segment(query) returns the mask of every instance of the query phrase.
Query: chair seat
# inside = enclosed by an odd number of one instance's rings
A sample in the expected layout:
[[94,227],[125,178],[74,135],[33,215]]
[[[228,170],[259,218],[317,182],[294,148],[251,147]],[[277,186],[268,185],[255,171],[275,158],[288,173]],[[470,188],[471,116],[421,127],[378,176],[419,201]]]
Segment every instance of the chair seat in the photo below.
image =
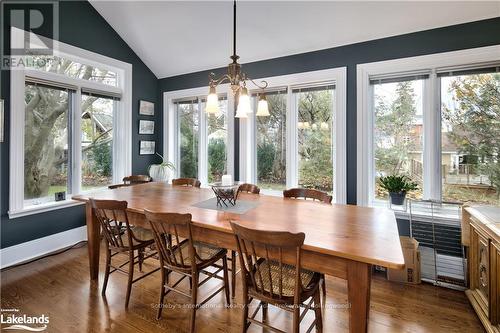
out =
[[[217,260],[221,258],[227,254],[227,250],[222,248],[218,248],[204,243],[198,242],[194,242],[193,245],[196,251],[196,257],[195,255],[196,263],[194,264],[200,264]],[[174,252],[177,263],[181,264],[181,253],[182,257],[183,266],[191,267],[191,259],[189,253],[189,244],[187,239],[185,239],[175,248]]]
[[[269,280],[269,273],[268,266],[270,269],[272,282],[272,293],[275,295],[280,295],[280,287],[279,283],[280,269],[279,262],[271,260],[266,260],[262,258],[255,265],[256,270],[261,271],[255,273],[256,282],[259,288],[262,288],[262,284],[259,277],[262,276],[263,288],[266,292],[271,292],[271,284]],[[296,267],[292,265],[282,264],[282,297],[293,297],[295,289],[295,277]],[[307,290],[313,289],[315,284],[319,283],[320,279],[319,273],[303,269],[301,269],[300,274],[303,287]]]
[[135,226],[131,228],[131,229],[135,237],[141,240],[146,241],[153,240],[154,238],[153,232],[149,229],[144,228]]

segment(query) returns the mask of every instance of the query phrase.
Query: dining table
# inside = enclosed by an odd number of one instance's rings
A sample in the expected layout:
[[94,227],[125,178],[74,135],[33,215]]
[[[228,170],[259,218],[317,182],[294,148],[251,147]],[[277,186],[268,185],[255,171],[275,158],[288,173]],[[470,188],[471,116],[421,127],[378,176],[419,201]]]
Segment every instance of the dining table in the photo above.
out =
[[392,269],[404,269],[404,260],[395,215],[390,209],[364,207],[353,205],[320,203],[309,200],[285,198],[271,195],[240,193],[236,204],[250,203],[248,210],[238,212],[198,205],[216,196],[211,189],[175,186],[160,182],[151,182],[137,185],[110,189],[73,196],[72,199],[86,203],[86,219],[88,239],[88,251],[91,280],[98,280],[99,269],[100,226],[93,212],[89,198],[105,200],[119,200],[128,202],[127,216],[131,225],[147,228],[151,228],[145,218],[144,209],[159,212],[190,213],[192,217],[192,231],[194,240],[231,250],[236,250],[236,241],[229,222],[234,222],[249,228],[261,230],[286,231],[293,233],[303,232],[306,236],[302,250],[301,266],[306,269],[347,280],[349,323],[350,332],[367,332],[369,319],[371,279],[373,264]]

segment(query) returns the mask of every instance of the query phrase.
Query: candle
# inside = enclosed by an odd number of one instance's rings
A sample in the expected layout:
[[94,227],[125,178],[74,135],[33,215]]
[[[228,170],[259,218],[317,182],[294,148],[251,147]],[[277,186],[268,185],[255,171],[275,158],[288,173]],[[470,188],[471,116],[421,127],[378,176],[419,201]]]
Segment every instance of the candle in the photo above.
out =
[[223,186],[227,186],[232,184],[232,179],[231,175],[223,175],[221,181]]

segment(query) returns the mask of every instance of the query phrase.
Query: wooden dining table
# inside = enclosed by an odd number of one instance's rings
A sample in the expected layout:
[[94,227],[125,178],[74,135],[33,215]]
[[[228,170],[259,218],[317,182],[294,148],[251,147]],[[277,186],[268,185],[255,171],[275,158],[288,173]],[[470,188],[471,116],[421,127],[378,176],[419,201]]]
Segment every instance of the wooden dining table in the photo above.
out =
[[86,202],[86,218],[88,237],[88,248],[91,280],[97,280],[99,271],[100,228],[89,202],[89,198],[127,201],[129,222],[134,225],[150,229],[144,215],[144,209],[161,212],[191,213],[193,222],[193,236],[196,240],[232,250],[236,250],[236,242],[230,226],[230,220],[253,229],[298,232],[306,233],[303,247],[302,264],[304,268],[347,280],[348,292],[349,324],[350,332],[367,332],[370,303],[370,293],[372,264],[395,269],[404,269],[404,260],[394,213],[388,209],[336,204],[332,205],[310,201],[272,196],[240,193],[238,201],[252,201],[254,207],[241,214],[214,209],[201,208],[192,206],[215,196],[211,189],[174,186],[163,183],[152,182],[82,195],[74,196],[74,200]]

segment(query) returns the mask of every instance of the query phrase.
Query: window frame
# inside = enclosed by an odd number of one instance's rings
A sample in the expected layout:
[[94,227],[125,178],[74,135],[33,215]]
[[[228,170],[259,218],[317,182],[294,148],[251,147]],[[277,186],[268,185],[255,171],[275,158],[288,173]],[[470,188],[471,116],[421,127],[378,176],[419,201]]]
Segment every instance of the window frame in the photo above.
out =
[[357,205],[364,206],[373,206],[375,177],[373,132],[374,126],[373,103],[373,87],[369,84],[370,76],[377,76],[389,74],[405,76],[413,72],[424,71],[430,72],[430,76],[424,84],[423,93],[423,171],[424,175],[423,184],[424,190],[422,199],[441,200],[442,195],[441,172],[441,91],[440,79],[436,74],[439,69],[500,61],[500,45],[485,47],[455,51],[362,64],[357,64],[357,201]]
[[[305,85],[321,85],[326,83],[335,85],[333,125],[331,129],[332,137],[333,181],[333,202],[342,204],[346,204],[346,89],[347,67],[341,67],[329,69],[256,79],[255,81],[266,80],[271,88],[287,88],[286,119],[286,188],[298,187],[298,131],[297,127],[298,117],[298,111],[297,102],[292,89]],[[240,120],[240,181],[256,182],[256,156],[255,113],[250,117]],[[261,190],[263,194],[281,196],[283,191],[269,190]]]
[[[174,177],[179,177],[180,163],[180,149],[178,137],[179,132],[178,116],[174,102],[179,99],[190,98],[202,98],[207,96],[209,88],[207,87],[201,87],[174,91],[164,92],[163,96],[164,104],[164,114],[163,125],[164,129],[163,142],[163,156],[175,166]],[[198,177],[203,187],[208,187],[208,152],[207,119],[207,115],[203,108],[199,106],[198,110],[199,124],[198,139]],[[234,98],[228,84],[224,84],[217,87],[217,93],[226,95],[227,99],[228,134],[227,141],[227,170],[228,174],[234,175]]]
[[[8,213],[10,219],[81,204],[71,199],[70,195],[81,194],[81,102],[82,88],[92,89],[121,95],[120,102],[116,103],[115,112],[116,116],[113,122],[113,182],[120,182],[122,178],[130,174],[132,169],[132,65],[127,63],[64,43],[56,41],[50,41],[54,44],[53,55],[66,58],[80,63],[110,70],[117,74],[117,86],[108,85],[96,82],[73,78],[59,74],[29,68],[19,67],[11,70],[10,132],[10,160],[9,209]],[[72,193],[67,193],[67,200],[26,206],[24,198],[24,144],[25,122],[25,106],[24,99],[26,79],[27,76],[35,78],[59,82],[77,87],[72,100],[72,106],[69,107],[72,127],[71,136],[71,173]],[[48,38],[38,36],[42,41]]]

